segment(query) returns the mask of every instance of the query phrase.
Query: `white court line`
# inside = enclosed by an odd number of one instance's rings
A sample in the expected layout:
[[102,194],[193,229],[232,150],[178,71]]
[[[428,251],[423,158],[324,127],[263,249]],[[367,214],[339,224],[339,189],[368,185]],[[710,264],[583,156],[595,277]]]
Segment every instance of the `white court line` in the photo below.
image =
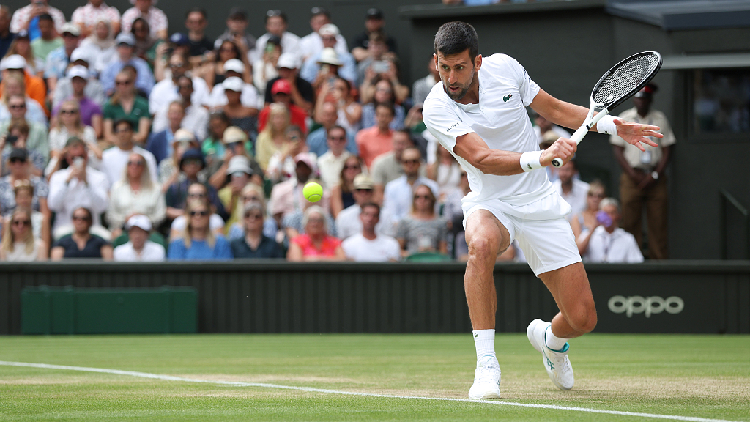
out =
[[0,366],[23,367],[29,367],[58,370],[68,370],[84,372],[91,372],[138,377],[168,381],[178,381],[194,383],[201,383],[242,387],[256,387],[276,389],[282,389],[343,395],[403,399],[466,402],[512,406],[528,408],[536,408],[607,414],[625,416],[635,416],[647,418],[694,422],[732,422],[727,420],[671,415],[667,415],[595,409],[544,404],[535,404],[488,400],[478,400],[451,398],[414,396],[406,396],[334,390],[263,383],[242,382],[198,379],[140,372],[73,366],[65,366],[40,363],[32,363],[0,361]]

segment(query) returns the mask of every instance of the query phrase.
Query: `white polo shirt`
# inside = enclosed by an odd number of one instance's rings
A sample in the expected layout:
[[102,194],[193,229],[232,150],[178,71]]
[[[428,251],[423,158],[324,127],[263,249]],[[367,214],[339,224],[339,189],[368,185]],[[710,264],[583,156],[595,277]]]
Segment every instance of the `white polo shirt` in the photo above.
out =
[[[616,228],[610,235],[602,225],[596,228],[591,236],[587,250],[583,256],[584,261],[589,262],[632,263],[639,263],[645,261],[637,244],[633,235],[620,228]],[[587,236],[586,231],[579,236]]]
[[587,204],[587,197],[589,188],[589,184],[578,179],[573,178],[572,181],[572,186],[571,190],[567,195],[563,193],[561,182],[559,179],[551,183],[555,189],[572,208],[570,215],[575,215],[585,211]]
[[479,104],[458,104],[445,93],[442,82],[434,86],[424,103],[424,121],[431,134],[447,149],[451,151],[467,174],[471,191],[465,200],[478,201],[498,199],[515,206],[530,203],[554,192],[544,170],[537,170],[509,176],[501,176],[485,174],[454,153],[456,137],[473,132],[477,133],[490,148],[515,152],[539,151],[538,142],[526,110],[541,89],[531,78],[519,63],[507,55],[498,53],[485,58],[478,73],[479,85]]
[[397,261],[400,260],[400,246],[394,238],[387,236],[378,235],[375,240],[367,240],[361,233],[352,236],[343,241],[341,245],[348,259],[359,262],[384,262],[393,260]]

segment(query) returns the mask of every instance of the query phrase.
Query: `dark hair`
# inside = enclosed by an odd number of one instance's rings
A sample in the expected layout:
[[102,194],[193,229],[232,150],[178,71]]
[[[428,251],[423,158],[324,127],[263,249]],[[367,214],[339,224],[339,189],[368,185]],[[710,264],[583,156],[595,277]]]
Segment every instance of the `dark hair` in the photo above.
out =
[[182,74],[184,75],[179,76],[177,80],[177,84],[179,85],[180,81],[184,80],[183,79],[187,80],[190,84],[191,89],[195,88],[194,87],[193,83],[192,78],[186,75],[187,74]]
[[391,114],[391,116],[395,116],[395,111],[394,107],[391,103],[385,102],[381,102],[383,103],[375,103],[374,106],[374,110],[376,110],[380,107],[384,107],[388,109]]
[[451,55],[458,54],[468,49],[472,64],[474,64],[474,60],[478,53],[478,35],[473,26],[467,23],[459,21],[454,21],[442,25],[439,29],[435,36],[434,43],[434,54],[442,53],[444,55]]
[[209,120],[214,119],[219,119],[225,123],[229,126],[231,126],[231,121],[227,114],[223,111],[219,111],[211,114]]
[[205,20],[206,18],[207,20],[207,12],[204,8],[196,7],[191,7],[185,14],[185,18],[187,19],[189,15],[189,14],[194,13],[196,12],[201,14]]
[[360,210],[363,211],[364,211],[364,209],[368,207],[375,208],[378,216],[379,217],[381,209],[381,208],[377,203],[370,201],[371,202],[366,202],[360,206]]
[[245,11],[239,8],[236,7],[231,9],[227,19],[229,20],[240,21],[247,21],[247,15]]
[[73,210],[73,213],[71,213],[71,217],[76,211],[82,210],[87,213],[87,217],[86,221],[90,224],[92,223],[93,217],[92,211],[89,208],[80,206],[82,207],[78,207]]
[[146,31],[150,33],[150,26],[149,22],[145,19],[141,17],[139,17],[135,19],[131,25],[131,29],[130,33],[135,34],[135,30],[134,29],[136,25],[137,24],[141,24],[145,25],[145,27]]
[[[342,130],[344,133],[346,138],[348,134],[346,130],[343,126],[336,124],[331,127],[331,128],[327,130],[327,135],[330,134],[332,130]],[[325,136],[327,137],[329,136]]]
[[135,128],[134,123],[130,120],[125,118],[121,118],[116,120],[113,122],[113,128],[115,129],[115,133],[119,131],[117,129],[119,125],[124,123],[128,125],[131,130],[135,130]]
[[[413,138],[410,130],[406,128],[399,128],[401,129],[397,129],[393,130],[393,134],[398,133],[400,133],[406,135],[410,142],[412,146],[411,147],[412,147],[416,144],[414,139]],[[410,147],[406,147],[409,148],[411,148]]]
[[41,23],[41,21],[45,21],[54,22],[53,18],[50,14],[46,13],[45,13],[38,16],[38,19]]
[[242,61],[242,56],[239,48],[235,42],[231,40],[224,40],[217,44],[215,49],[214,54],[215,59],[214,60],[218,62],[221,49],[226,43],[230,44],[235,55],[235,58]]

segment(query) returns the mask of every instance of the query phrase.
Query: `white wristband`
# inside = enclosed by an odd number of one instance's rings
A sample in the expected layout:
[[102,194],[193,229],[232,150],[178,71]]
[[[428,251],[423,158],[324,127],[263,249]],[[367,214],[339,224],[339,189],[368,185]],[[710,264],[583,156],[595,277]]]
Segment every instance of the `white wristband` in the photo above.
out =
[[532,152],[525,152],[521,154],[520,161],[520,165],[524,172],[539,169],[544,167],[540,164],[540,159],[542,151],[534,151]]
[[617,135],[617,130],[616,125],[614,121],[616,116],[607,115],[601,118],[597,124],[597,129],[598,133],[605,133],[611,135]]

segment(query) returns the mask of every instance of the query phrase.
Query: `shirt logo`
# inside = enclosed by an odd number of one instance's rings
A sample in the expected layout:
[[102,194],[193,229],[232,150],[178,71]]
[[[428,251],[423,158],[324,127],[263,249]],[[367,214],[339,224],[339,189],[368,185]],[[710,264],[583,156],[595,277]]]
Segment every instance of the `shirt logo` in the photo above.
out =
[[512,97],[512,94],[508,94],[508,95],[503,97],[503,101],[506,102]]

